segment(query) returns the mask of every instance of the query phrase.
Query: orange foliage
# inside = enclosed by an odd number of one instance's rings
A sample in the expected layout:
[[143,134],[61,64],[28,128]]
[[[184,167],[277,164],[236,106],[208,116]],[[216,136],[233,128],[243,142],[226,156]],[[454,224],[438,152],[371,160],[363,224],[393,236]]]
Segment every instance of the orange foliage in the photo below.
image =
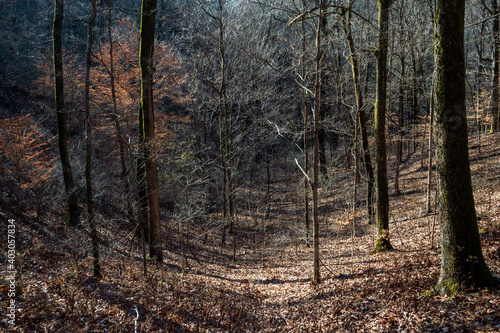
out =
[[42,131],[42,126],[37,122],[33,120],[31,115],[24,115],[0,120],[0,158],[5,162],[0,165],[1,172],[7,181],[13,181],[19,185],[22,189],[33,189],[39,186],[49,179],[54,166],[54,158],[49,148],[49,145],[52,138]]
[[[113,28],[113,55],[116,99],[120,125],[125,137],[130,139],[132,146],[136,144],[138,123],[137,114],[140,97],[140,72],[138,64],[139,54],[139,31],[134,21],[120,20]],[[187,77],[182,71],[182,59],[176,51],[165,42],[156,42],[154,56],[155,60],[154,89],[157,143],[172,140],[175,135],[168,127],[172,127],[171,121],[175,121],[174,127],[180,118],[172,115],[165,116],[162,111],[167,103],[184,103],[192,98],[180,89]],[[110,41],[102,40],[94,47],[90,83],[90,95],[93,118],[92,122],[95,130],[96,144],[98,144],[101,137],[106,141],[115,140],[117,136],[112,118],[113,112],[113,104],[110,75]],[[83,108],[83,100],[85,65],[82,54],[77,54],[71,49],[66,49],[64,56],[64,76],[66,107],[73,117],[69,121],[82,121],[78,117],[79,112],[70,112]],[[38,56],[38,68],[42,74],[37,81],[37,93],[46,95],[53,94],[53,70],[51,53]],[[73,122],[73,126],[81,126]],[[185,118],[181,123],[187,123]]]
[[[119,27],[114,29],[113,51],[115,83],[118,111],[121,121],[130,137],[135,138],[135,132],[138,124],[137,111],[140,94],[140,73],[138,65],[138,46],[137,39],[139,33],[134,24],[130,22],[123,22]],[[183,103],[190,99],[183,93],[181,87],[187,76],[180,73],[182,62],[178,54],[167,43],[156,43],[155,50],[154,99],[155,103],[157,143],[172,140],[175,134],[168,129],[170,121],[177,122],[181,117],[162,114],[163,103],[165,99],[173,103]],[[96,102],[105,110],[112,111],[112,100],[109,71],[110,67],[110,43],[100,44],[95,56],[96,64],[92,71],[91,81],[93,86],[91,99]],[[103,126],[107,126],[110,122],[106,122]],[[186,119],[181,121],[185,123]]]

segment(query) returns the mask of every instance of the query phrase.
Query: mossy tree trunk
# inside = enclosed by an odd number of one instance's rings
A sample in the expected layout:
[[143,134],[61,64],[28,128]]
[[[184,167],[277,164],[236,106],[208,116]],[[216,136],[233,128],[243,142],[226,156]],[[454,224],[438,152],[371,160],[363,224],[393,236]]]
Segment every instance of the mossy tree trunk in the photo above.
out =
[[375,111],[375,122],[374,126],[376,157],[376,216],[378,237],[374,253],[387,251],[393,249],[389,237],[389,202],[388,191],[387,168],[386,145],[386,119],[387,76],[388,31],[389,25],[389,10],[394,0],[378,0],[378,22],[379,26],[378,47],[376,51],[377,61],[377,97]]
[[101,272],[99,258],[99,248],[97,228],[95,219],[92,189],[92,133],[90,107],[90,78],[91,62],[93,39],[93,26],[97,13],[96,4],[96,0],[90,0],[92,7],[91,15],[88,24],[88,38],[86,54],[85,86],[84,93],[85,122],[86,154],[86,166],[85,170],[86,188],[86,197],[88,217],[92,247],[93,265],[93,273],[95,277],[101,277]]
[[66,115],[64,95],[62,52],[62,29],[64,14],[64,0],[55,0],[54,5],[53,38],[53,55],[55,78],[54,77],[55,97],[55,109],[57,125],[58,144],[62,168],[66,194],[68,198],[69,225],[79,225],[80,211],[77,200],[76,192],[67,144],[67,134]]
[[158,174],[154,151],[155,143],[155,124],[153,102],[153,82],[154,66],[153,59],[155,34],[156,0],[143,0],[141,12],[140,47],[140,56],[139,60],[141,76],[141,98],[139,110],[139,156],[143,159],[145,166],[145,170],[149,211],[149,225],[150,257],[154,257],[161,262],[163,261],[159,203]]
[[435,290],[442,294],[454,294],[460,290],[472,287],[492,286],[499,283],[491,274],[484,260],[482,253],[472,189],[468,147],[466,108],[465,64],[464,41],[464,22],[465,0],[438,0],[435,19],[435,105],[436,157],[438,192],[439,217],[441,232],[441,274]]
[[351,28],[351,13],[350,9],[353,2],[354,1],[350,0],[348,7],[345,11],[342,12],[341,18],[343,30],[349,47],[349,54],[351,61],[351,66],[355,93],[357,112],[357,120],[359,124],[362,146],[361,144],[362,152],[363,162],[367,178],[367,201],[368,223],[372,224],[374,219],[373,202],[373,193],[375,185],[373,168],[370,155],[369,149],[367,125],[367,118],[364,107],[361,86],[358,60]]

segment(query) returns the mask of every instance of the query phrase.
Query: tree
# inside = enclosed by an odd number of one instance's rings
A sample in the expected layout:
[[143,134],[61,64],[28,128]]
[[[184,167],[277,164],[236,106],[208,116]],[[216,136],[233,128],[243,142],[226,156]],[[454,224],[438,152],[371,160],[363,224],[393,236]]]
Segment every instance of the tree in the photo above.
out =
[[488,9],[493,17],[493,77],[492,88],[491,111],[491,118],[490,133],[494,132],[498,129],[499,115],[499,101],[500,79],[500,11],[498,7],[498,0],[491,0],[491,9]]
[[[153,96],[153,83],[154,65],[153,61],[155,34],[156,0],[143,0],[141,8],[140,51],[139,60],[141,73],[140,77],[141,81],[141,97],[139,109],[139,142],[138,177],[141,169],[140,182],[141,186],[139,195],[145,196],[144,189],[146,189],[147,201],[149,209],[149,225],[150,257],[155,257],[159,262],[163,261],[161,241],[160,209],[159,205],[158,176],[157,166],[154,155],[155,137],[154,101]],[[141,208],[144,219],[144,205]]]
[[399,92],[397,126],[397,131],[396,158],[396,165],[394,185],[394,195],[400,195],[401,193],[399,184],[400,172],[400,167],[402,163],[403,144],[403,140],[404,110],[404,98],[405,90],[404,86],[405,64],[405,59],[404,52],[401,52],[400,56],[401,66],[401,71],[399,85]]
[[[304,158],[304,172],[305,174],[303,179],[304,185],[304,219],[306,231],[306,246],[310,248],[310,239],[309,241],[310,232],[309,199],[309,181],[308,177],[309,167],[309,146],[308,142],[309,130],[309,117],[310,105],[309,107],[307,92],[301,88],[302,101],[301,105],[302,109],[303,125],[303,136]],[[302,51],[300,64],[301,76],[303,80],[303,85],[306,86],[305,78],[306,76],[306,50],[307,46],[306,39],[306,32],[305,23],[304,19],[301,23],[301,29],[302,35],[301,41]]]
[[[220,85],[216,89],[218,96],[219,122],[219,143],[221,166],[223,173],[223,187],[222,191],[223,199],[223,215],[225,221],[229,207],[230,231],[234,236],[234,205],[233,198],[231,165],[232,145],[231,141],[232,135],[232,123],[231,118],[232,108],[227,94],[228,87],[227,68],[228,64],[225,41],[225,33],[227,24],[224,15],[224,10],[225,0],[218,0],[218,11],[216,15],[211,15],[204,9],[207,14],[217,22],[218,30],[218,45],[220,68]],[[225,243],[226,227],[226,220],[224,223],[222,239],[222,243]]]
[[373,223],[373,191],[375,186],[374,175],[369,149],[367,123],[367,117],[362,95],[360,73],[358,59],[351,28],[351,7],[354,1],[350,0],[346,9],[342,9],[342,13],[341,17],[343,30],[349,49],[349,55],[351,64],[357,111],[357,120],[359,124],[362,146],[363,162],[367,177],[367,199],[368,221],[369,225]]
[[119,119],[120,114],[118,111],[115,79],[114,56],[114,43],[112,31],[112,0],[108,0],[107,3],[108,10],[107,21],[107,28],[109,47],[109,67],[106,67],[110,80],[111,95],[113,104],[113,111],[115,128],[118,139],[120,158],[120,163],[121,169],[120,178],[124,185],[126,200],[127,198],[127,212],[129,216],[129,219],[133,219],[134,213],[132,203],[130,199],[131,188],[129,182],[129,173],[127,169],[127,164],[125,156],[126,142],[121,127]]
[[80,211],[77,200],[76,192],[67,144],[68,139],[66,121],[66,114],[64,96],[63,69],[62,56],[62,27],[64,15],[64,0],[55,0],[54,5],[53,38],[53,54],[54,68],[55,108],[57,123],[58,144],[66,194],[68,198],[69,225],[79,225]]
[[314,110],[313,114],[314,122],[313,174],[312,192],[313,200],[313,250],[314,254],[313,263],[313,284],[317,284],[321,282],[320,278],[319,259],[319,215],[318,210],[319,204],[318,185],[319,179],[320,151],[320,139],[319,141],[320,127],[321,100],[322,84],[321,76],[322,74],[322,59],[323,53],[322,46],[322,39],[321,39],[324,20],[324,0],[322,0],[319,8],[316,35],[316,48],[314,97]]
[[376,214],[378,239],[374,251],[376,253],[391,250],[393,249],[389,239],[389,209],[386,150],[386,120],[387,72],[388,37],[389,17],[389,10],[394,0],[378,0],[379,15],[378,18],[379,26],[378,49],[376,50],[377,62],[377,96],[375,112],[375,125],[374,125],[376,153],[376,204],[377,216]]
[[9,189],[8,183],[16,184],[19,189],[30,192],[35,192],[44,187],[46,183],[50,180],[52,171],[54,167],[55,160],[50,149],[51,141],[51,137],[46,134],[40,123],[35,121],[31,115],[24,115],[11,118],[0,119],[0,158],[1,166],[0,170],[1,176],[5,190]]
[[[326,89],[328,84],[329,78],[328,71],[324,70],[323,69],[321,81],[322,80],[320,96],[321,94],[321,102],[319,117],[319,130],[318,134],[319,146],[319,155],[320,171],[323,176],[327,178],[327,173],[326,150],[325,143],[326,137],[325,120],[329,107],[326,101],[327,92]],[[329,34],[328,27],[328,19],[327,15],[323,15],[318,23],[321,27],[322,36],[319,37],[325,45],[321,50],[321,54],[318,54],[321,60],[321,67],[324,68],[325,59],[327,55],[327,46]],[[323,11],[326,11],[326,7],[327,5],[326,1],[321,1],[321,6],[323,7]]]
[[434,126],[434,101],[435,103],[433,87],[430,94],[430,126],[428,144],[428,172],[427,181],[426,204],[426,209],[425,213],[428,214],[432,212],[431,203],[432,178],[433,168],[433,144],[434,136],[433,138]]
[[471,287],[495,286],[499,283],[491,274],[483,258],[472,189],[467,137],[465,69],[464,24],[465,0],[452,1],[446,0],[438,0],[436,4],[435,29],[435,110],[436,156],[438,191],[439,217],[441,232],[441,271],[439,280],[435,288],[437,292],[454,294],[458,291]]
[[92,244],[93,266],[93,273],[95,277],[100,277],[101,273],[99,259],[99,247],[97,230],[94,211],[94,205],[92,191],[92,130],[90,118],[90,76],[91,62],[93,38],[93,25],[96,18],[97,11],[96,6],[96,0],[90,0],[92,8],[91,15],[88,22],[88,40],[86,53],[85,86],[84,97],[85,119],[85,127],[86,131],[85,135],[86,141],[86,166],[85,170],[86,188],[86,198],[91,240]]

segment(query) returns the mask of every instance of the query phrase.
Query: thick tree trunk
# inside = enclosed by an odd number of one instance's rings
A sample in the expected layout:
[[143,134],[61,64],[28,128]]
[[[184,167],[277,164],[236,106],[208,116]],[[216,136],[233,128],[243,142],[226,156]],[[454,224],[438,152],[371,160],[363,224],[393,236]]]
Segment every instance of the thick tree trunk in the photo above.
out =
[[55,76],[54,80],[55,96],[55,109],[57,124],[57,128],[58,144],[62,168],[66,194],[68,199],[69,225],[78,225],[80,222],[80,211],[77,200],[75,184],[74,183],[67,144],[67,135],[66,114],[64,96],[63,69],[62,56],[62,30],[64,10],[64,0],[55,0],[54,5],[53,38],[53,55]]
[[141,100],[139,110],[140,122],[139,135],[140,149],[143,151],[138,154],[144,158],[146,172],[147,194],[149,209],[150,257],[155,257],[159,262],[163,262],[160,216],[158,185],[158,173],[154,155],[155,137],[155,124],[153,102],[153,80],[154,66],[153,62],[156,12],[156,0],[143,0],[142,5],[140,40],[140,58],[139,60],[141,72]]
[[85,170],[86,188],[86,197],[88,217],[92,247],[93,263],[93,273],[96,278],[101,276],[99,257],[99,249],[97,228],[96,224],[93,204],[92,185],[92,129],[90,117],[90,78],[91,62],[93,38],[93,24],[95,20],[97,11],[95,0],[90,0],[92,6],[92,10],[90,18],[88,22],[88,38],[86,54],[85,86],[84,97],[86,140],[86,166]]
[[375,134],[376,162],[376,213],[378,239],[374,251],[375,253],[387,251],[393,249],[389,238],[389,207],[386,152],[386,118],[387,76],[388,31],[389,23],[389,10],[393,0],[379,0],[378,5],[379,11],[378,15],[379,27],[378,48],[376,52],[377,56],[377,98],[375,112],[375,121],[374,130]]
[[357,119],[359,123],[362,146],[362,156],[367,178],[367,201],[368,223],[372,224],[374,220],[373,201],[373,193],[375,185],[373,169],[369,150],[367,124],[367,119],[365,111],[363,108],[363,99],[361,89],[358,61],[354,44],[354,40],[352,35],[350,21],[350,11],[349,9],[341,16],[344,33],[348,43],[351,62],[352,73],[356,99],[357,113]]
[[454,294],[459,291],[471,287],[492,286],[498,284],[497,280],[492,276],[483,258],[472,189],[469,159],[466,110],[465,63],[464,42],[464,22],[465,0],[450,1],[438,0],[435,20],[435,107],[436,157],[438,189],[439,217],[441,232],[441,274],[435,289],[442,294]]

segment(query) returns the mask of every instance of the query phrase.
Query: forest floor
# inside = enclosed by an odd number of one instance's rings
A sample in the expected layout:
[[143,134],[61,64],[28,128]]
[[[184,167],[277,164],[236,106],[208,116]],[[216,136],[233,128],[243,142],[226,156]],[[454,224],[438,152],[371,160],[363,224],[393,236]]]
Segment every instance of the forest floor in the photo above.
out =
[[[486,289],[451,297],[428,294],[438,280],[440,267],[439,226],[434,214],[423,216],[427,173],[417,153],[405,165],[401,172],[401,196],[391,196],[391,241],[396,251],[376,255],[372,253],[375,241],[375,229],[364,222],[364,207],[360,205],[355,237],[352,233],[352,210],[348,204],[340,205],[339,193],[350,186],[352,171],[335,170],[332,174],[329,188],[322,193],[322,236],[320,240],[322,284],[311,285],[312,253],[304,244],[299,214],[285,214],[297,210],[286,198],[276,205],[270,220],[261,219],[252,214],[240,215],[236,229],[236,261],[232,262],[233,248],[230,234],[225,247],[220,248],[220,233],[209,233],[206,241],[192,239],[182,247],[174,234],[177,226],[172,222],[167,234],[175,245],[168,245],[164,253],[165,261],[162,265],[148,259],[147,276],[143,275],[140,242],[135,241],[129,254],[130,233],[120,226],[120,221],[99,221],[102,239],[101,252],[103,279],[93,278],[86,230],[67,227],[59,218],[38,221],[27,214],[23,217],[16,217],[17,256],[16,261],[16,312],[15,327],[7,323],[8,284],[3,275],[0,293],[0,330],[17,332],[500,332],[500,291]],[[482,137],[480,147],[477,137],[470,140],[473,183],[480,231],[485,259],[494,275],[500,276],[500,137],[492,135]],[[7,250],[6,242],[2,239],[2,256]],[[283,189],[275,188],[277,198]]]

